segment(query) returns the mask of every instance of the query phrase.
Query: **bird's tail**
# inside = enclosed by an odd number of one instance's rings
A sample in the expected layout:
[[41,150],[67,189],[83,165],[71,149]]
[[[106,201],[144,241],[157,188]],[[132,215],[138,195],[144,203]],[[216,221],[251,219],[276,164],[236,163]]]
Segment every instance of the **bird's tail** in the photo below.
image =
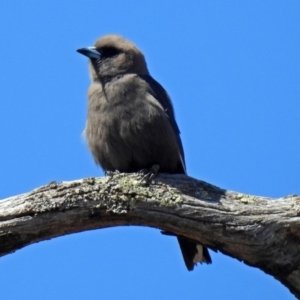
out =
[[192,271],[197,263],[205,263],[210,264],[212,261],[209,252],[207,248],[190,240],[181,237],[177,237],[180,247],[186,266],[189,271]]

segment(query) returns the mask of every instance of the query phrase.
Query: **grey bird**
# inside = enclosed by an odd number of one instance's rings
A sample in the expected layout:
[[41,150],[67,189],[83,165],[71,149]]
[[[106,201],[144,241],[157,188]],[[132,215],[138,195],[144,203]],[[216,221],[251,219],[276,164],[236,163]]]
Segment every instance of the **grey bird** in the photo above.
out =
[[[143,53],[131,42],[118,35],[107,35],[98,39],[92,47],[78,49],[77,52],[86,56],[90,59],[89,67],[92,82],[88,90],[88,113],[85,134],[89,147],[96,163],[106,171],[135,172],[145,169],[149,169],[154,165],[159,165],[159,172],[175,174],[186,174],[184,154],[178,126],[176,122],[172,103],[166,91],[149,73]],[[197,262],[211,263],[211,259],[207,248],[193,241],[181,237],[177,237],[187,269],[192,271]]]

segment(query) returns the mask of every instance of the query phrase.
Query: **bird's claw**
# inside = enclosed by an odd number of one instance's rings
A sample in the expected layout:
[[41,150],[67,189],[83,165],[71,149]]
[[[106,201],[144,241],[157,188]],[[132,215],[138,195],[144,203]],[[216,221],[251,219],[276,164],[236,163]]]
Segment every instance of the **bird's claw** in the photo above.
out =
[[142,169],[142,170],[138,172],[143,175],[140,181],[141,182],[145,183],[145,184],[149,185],[153,179],[157,176],[160,166],[158,164],[154,164],[150,169]]
[[119,174],[121,173],[117,170],[115,171],[105,171],[105,176],[109,177],[108,178],[108,181],[106,182],[108,182],[113,179],[114,176]]

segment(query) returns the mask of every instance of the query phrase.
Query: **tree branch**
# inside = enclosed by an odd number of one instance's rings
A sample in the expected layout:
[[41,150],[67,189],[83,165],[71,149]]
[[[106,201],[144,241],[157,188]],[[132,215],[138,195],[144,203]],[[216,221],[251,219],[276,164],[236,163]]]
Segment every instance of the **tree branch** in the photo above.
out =
[[27,245],[62,235],[93,229],[124,225],[142,225],[158,228],[199,242],[204,245],[242,261],[249,265],[256,267],[273,276],[288,288],[296,296],[300,298],[300,197],[293,195],[274,200],[269,198],[249,195],[224,190],[204,182],[182,175],[173,175],[160,174],[150,186],[141,183],[140,174],[117,174],[112,177],[100,178],[91,178],[58,184],[54,182],[25,194],[11,197],[0,202],[0,256],[13,252]]

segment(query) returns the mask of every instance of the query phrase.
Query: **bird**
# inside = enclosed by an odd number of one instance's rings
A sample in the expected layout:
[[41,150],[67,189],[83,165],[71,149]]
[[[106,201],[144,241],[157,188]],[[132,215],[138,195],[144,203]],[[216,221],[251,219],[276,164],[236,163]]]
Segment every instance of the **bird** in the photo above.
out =
[[[123,172],[127,173],[138,172],[144,169],[149,169],[154,165],[158,165],[160,173],[181,174],[186,174],[186,170],[184,152],[180,136],[180,131],[176,121],[172,102],[165,89],[150,75],[144,54],[137,47],[134,43],[116,34],[108,34],[97,39],[93,46],[78,49],[77,52],[89,58],[89,69],[91,80],[91,84],[88,89],[88,108],[86,126],[84,132],[89,148],[96,163],[106,172]],[[177,236],[185,264],[190,272],[197,263],[211,263],[211,258],[207,248],[192,240]]]

